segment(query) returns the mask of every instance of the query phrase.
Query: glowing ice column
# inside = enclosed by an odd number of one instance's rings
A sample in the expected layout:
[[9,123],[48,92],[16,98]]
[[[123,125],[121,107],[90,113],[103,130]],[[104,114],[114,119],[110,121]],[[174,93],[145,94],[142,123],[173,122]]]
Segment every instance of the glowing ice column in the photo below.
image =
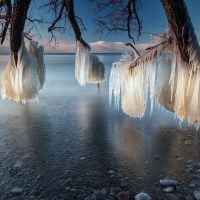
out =
[[88,79],[89,62],[90,56],[90,49],[86,48],[83,44],[78,41],[77,43],[76,50],[75,68],[75,76],[78,82],[81,86],[85,86],[86,83]]
[[196,72],[192,72],[188,67],[188,66],[183,63],[179,63],[178,65],[177,78],[177,86],[175,98],[175,104],[174,108],[176,115],[181,121],[186,120],[190,123],[197,125],[195,126],[199,126],[200,120],[200,91],[199,93],[200,85],[200,79],[199,75],[200,75],[199,69],[198,68]]
[[158,72],[156,82],[156,96],[158,101],[161,106],[170,111],[174,112],[174,100],[175,92],[173,86],[172,88],[172,84],[174,85],[175,78],[174,76],[176,75],[173,75],[173,81],[169,81],[172,76],[171,71],[172,57],[169,55],[165,54],[160,57],[158,61]]
[[16,65],[15,62],[14,57],[11,52],[8,63],[2,75],[1,80],[2,84],[1,93],[3,99],[7,98],[18,102],[25,103],[32,101],[37,100],[37,95],[39,90],[44,86],[45,78],[45,69],[43,59],[43,47],[39,46],[37,42],[33,41],[27,41],[26,47],[22,37],[22,43],[20,48],[18,52],[18,60]]

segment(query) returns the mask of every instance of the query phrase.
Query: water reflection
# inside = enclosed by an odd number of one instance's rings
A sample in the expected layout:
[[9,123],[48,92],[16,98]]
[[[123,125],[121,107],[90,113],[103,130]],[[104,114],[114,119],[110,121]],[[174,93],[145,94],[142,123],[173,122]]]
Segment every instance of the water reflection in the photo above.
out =
[[[46,56],[47,70],[47,79],[48,83],[42,92],[40,98],[40,102],[27,105],[20,105],[12,102],[0,100],[0,166],[1,170],[0,175],[0,181],[7,180],[9,182],[3,183],[6,188],[9,183],[12,187],[13,181],[26,186],[31,183],[32,189],[37,183],[43,192],[50,190],[56,192],[62,190],[66,192],[66,187],[76,188],[79,187],[81,191],[86,191],[90,188],[121,185],[125,183],[135,191],[150,191],[155,182],[166,176],[174,177],[181,181],[187,181],[188,177],[192,180],[192,175],[183,173],[185,166],[184,162],[190,160],[195,160],[199,163],[200,142],[199,133],[190,127],[186,126],[179,127],[172,114],[164,109],[162,111],[156,103],[151,118],[148,112],[142,119],[137,119],[131,118],[125,115],[121,111],[110,108],[108,100],[108,82],[104,81],[99,89],[93,85],[86,85],[86,88],[80,88],[74,77],[74,64],[72,56],[66,57],[65,56],[58,56],[61,64],[55,67],[54,63],[57,57]],[[22,171],[21,179],[17,176],[11,177],[8,170],[15,164],[16,160],[23,160],[25,167]],[[105,56],[101,55],[101,59],[105,61],[105,67],[108,73],[110,67],[110,60],[118,58],[110,56]],[[46,177],[37,182],[33,180],[38,174],[42,174]],[[193,142],[190,146],[185,144],[188,139]],[[28,154],[31,156],[26,159],[23,158],[24,154]],[[150,103],[146,105],[148,110],[150,110]],[[109,171],[114,171],[114,177]],[[71,177],[72,181],[66,182]],[[35,190],[40,191],[36,186]],[[129,180],[124,178],[129,176]],[[59,190],[54,190],[55,186]],[[164,70],[163,74],[168,73]]]
[[[111,148],[108,138],[109,133],[108,130],[109,120],[108,122],[106,115],[107,117],[108,110],[106,110],[105,104],[105,100],[102,95],[101,88],[97,88],[95,97],[91,98],[90,100],[88,99],[83,99],[78,101],[78,112],[80,125],[82,128],[83,139],[85,144],[83,148],[84,148],[83,151],[87,151],[90,155],[92,158],[94,154],[95,156],[95,157],[93,161],[97,162],[97,166],[98,166],[102,165],[102,169],[105,168],[104,163],[106,163],[109,165],[110,161],[111,162],[108,149]],[[104,159],[105,160],[101,160],[103,155]],[[100,155],[98,156],[96,157],[96,155]]]
[[[188,130],[180,129],[174,126],[166,127],[159,127],[154,130],[154,133],[150,133],[148,129],[143,129],[143,130],[135,128],[134,125],[128,124],[123,123],[121,128],[122,129],[118,130],[118,134],[113,134],[113,139],[112,143],[117,153],[117,159],[120,165],[127,173],[131,171],[132,172],[128,175],[134,178],[137,177],[141,177],[143,181],[139,187],[148,191],[150,190],[149,186],[153,187],[152,183],[156,182],[157,183],[159,179],[166,177],[173,177],[181,181],[187,178],[191,180],[191,176],[185,175],[185,166],[184,161],[192,160],[194,159],[198,160],[199,158],[200,147],[199,142],[195,145],[195,141],[200,141],[196,137],[192,135],[188,135]],[[185,143],[186,139],[190,139],[193,143],[193,145],[188,147]],[[139,178],[138,182],[139,184],[141,180]],[[195,134],[195,131],[191,133]]]
[[100,84],[104,79],[105,70],[104,63],[100,61],[98,56],[94,54],[91,54],[90,57],[90,62],[88,72],[88,82],[91,83],[96,84]]
[[52,125],[50,121],[48,119],[45,109],[40,110],[34,110],[33,112],[34,106],[32,109],[29,105],[25,105],[21,110],[22,121],[26,127],[24,129],[22,126],[22,131],[25,130],[25,133],[27,138],[27,142],[26,144],[29,149],[30,147],[33,154],[33,159],[41,164],[45,164],[46,163],[45,158],[47,158],[52,148],[50,145]]

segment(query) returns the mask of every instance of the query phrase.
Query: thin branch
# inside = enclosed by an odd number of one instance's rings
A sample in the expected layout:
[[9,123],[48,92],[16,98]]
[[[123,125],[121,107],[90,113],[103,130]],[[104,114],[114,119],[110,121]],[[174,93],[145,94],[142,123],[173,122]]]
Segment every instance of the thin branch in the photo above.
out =
[[41,38],[41,35],[39,29],[38,29],[36,24],[35,23],[41,24],[45,22],[45,23],[49,23],[45,21],[41,18],[41,19],[27,17],[25,18],[30,22],[31,22],[35,29],[38,33]]
[[140,33],[151,35],[157,36],[161,38],[167,39],[169,39],[162,34],[159,34],[148,32],[141,31],[143,32]]
[[127,7],[128,11],[127,24],[128,37],[131,39],[132,39],[133,43],[135,43],[134,39],[131,34],[131,30],[130,25],[132,18],[132,14],[131,5],[133,2],[133,0],[128,0],[128,4]]
[[133,12],[136,18],[137,23],[138,27],[137,29],[138,39],[141,34],[142,24],[138,15],[136,8],[136,1],[138,0],[133,0]]
[[129,43],[125,44],[128,46],[131,46],[137,55],[138,56],[140,56],[140,54],[134,46],[135,45],[133,45]]
[[63,13],[64,8],[65,4],[64,6],[64,1],[62,1],[62,3],[58,17],[53,21],[51,25],[48,29],[48,32],[52,31],[54,28],[56,24],[61,18]]
[[95,0],[96,4],[95,14],[97,14],[97,16],[95,19],[98,28],[97,31],[101,34],[105,32],[112,33],[123,32],[121,31],[127,32],[129,38],[135,43],[135,40],[133,35],[134,31],[137,33],[137,39],[141,34],[142,27],[142,23],[140,20],[138,13],[138,9],[137,7],[140,1],[141,0]]
[[83,21],[80,17],[76,16],[75,17],[80,21],[82,28],[83,26],[83,30],[87,30],[85,25],[84,25]]
[[157,56],[161,56],[159,55],[171,44],[172,44],[172,39],[171,37],[167,39],[168,40],[163,41],[160,43],[154,46],[152,46],[146,49],[148,51],[141,56],[134,60],[133,61],[133,62],[130,67],[130,71],[131,70],[140,64],[146,61],[149,61],[153,59]]

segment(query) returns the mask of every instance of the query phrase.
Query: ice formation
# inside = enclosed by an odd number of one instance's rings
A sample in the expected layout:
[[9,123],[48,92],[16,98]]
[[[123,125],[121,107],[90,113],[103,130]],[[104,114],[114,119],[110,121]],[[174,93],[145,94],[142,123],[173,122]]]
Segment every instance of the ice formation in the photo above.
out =
[[90,83],[97,84],[103,81],[104,77],[104,73],[105,69],[104,65],[99,59],[97,55],[91,54],[90,49],[86,47],[80,42],[78,40],[77,44],[75,66],[75,76],[78,82],[81,86],[85,86],[86,83]]
[[18,52],[18,60],[16,65],[15,62],[14,57],[11,52],[8,63],[5,69],[2,74],[1,81],[2,84],[1,93],[3,99],[7,98],[18,102],[25,103],[36,100],[37,98],[38,91],[43,88],[45,80],[45,68],[43,60],[43,47],[38,45],[38,42],[31,40],[27,40],[25,46],[24,38],[22,38],[22,43],[20,48]]
[[76,47],[76,51],[75,68],[75,76],[78,82],[81,86],[85,86],[86,83],[88,79],[88,74],[90,59],[90,49],[85,47],[81,42],[77,41]]
[[[188,50],[190,54],[189,63],[186,63],[181,59],[175,39],[173,38],[173,42],[169,43],[163,39],[164,40],[159,41],[160,46],[156,45],[148,51],[141,57],[137,57],[134,52],[130,53],[130,50],[126,50],[122,55],[122,58],[117,62],[113,64],[110,75],[109,90],[109,96],[110,104],[114,103],[115,107],[119,108],[120,104],[123,111],[131,117],[142,117],[146,110],[147,100],[150,96],[151,104],[151,111],[153,110],[154,100],[155,98],[159,104],[166,109],[174,113],[176,117],[181,121],[179,122],[185,121],[195,125],[198,129],[200,124],[200,50],[198,45],[192,44],[192,39]],[[170,35],[172,38],[172,33],[168,32],[165,36]]]
[[97,55],[91,54],[90,57],[90,59],[88,73],[88,78],[87,82],[90,83],[97,84],[102,82],[104,78],[104,73],[105,69],[104,65],[99,59]]

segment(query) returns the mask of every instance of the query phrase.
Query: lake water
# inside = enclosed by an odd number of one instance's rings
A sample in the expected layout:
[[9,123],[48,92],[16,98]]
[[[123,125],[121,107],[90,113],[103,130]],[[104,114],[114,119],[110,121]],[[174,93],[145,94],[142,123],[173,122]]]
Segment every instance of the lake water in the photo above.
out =
[[[79,86],[75,79],[74,72],[74,55],[45,55],[46,73],[46,86],[39,94],[39,102],[23,105],[7,100],[0,100],[0,199],[4,200],[13,199],[83,199],[97,189],[106,188],[107,192],[111,187],[119,186],[133,196],[138,192],[144,191],[149,193],[155,199],[168,199],[159,184],[159,179],[167,177],[174,178],[180,182],[183,189],[175,193],[183,199],[188,195],[192,196],[192,192],[200,186],[200,141],[199,132],[192,127],[184,125],[180,127],[178,122],[174,118],[173,114],[157,106],[150,117],[148,108],[146,114],[141,120],[128,117],[120,110],[116,110],[109,105],[108,84],[111,65],[120,58],[120,54],[98,54],[99,58],[106,66],[106,77],[100,88],[95,85],[87,85],[83,88]],[[0,73],[4,68],[7,62],[8,56],[0,56]],[[19,187],[23,190],[18,194],[12,194],[12,188]]]

